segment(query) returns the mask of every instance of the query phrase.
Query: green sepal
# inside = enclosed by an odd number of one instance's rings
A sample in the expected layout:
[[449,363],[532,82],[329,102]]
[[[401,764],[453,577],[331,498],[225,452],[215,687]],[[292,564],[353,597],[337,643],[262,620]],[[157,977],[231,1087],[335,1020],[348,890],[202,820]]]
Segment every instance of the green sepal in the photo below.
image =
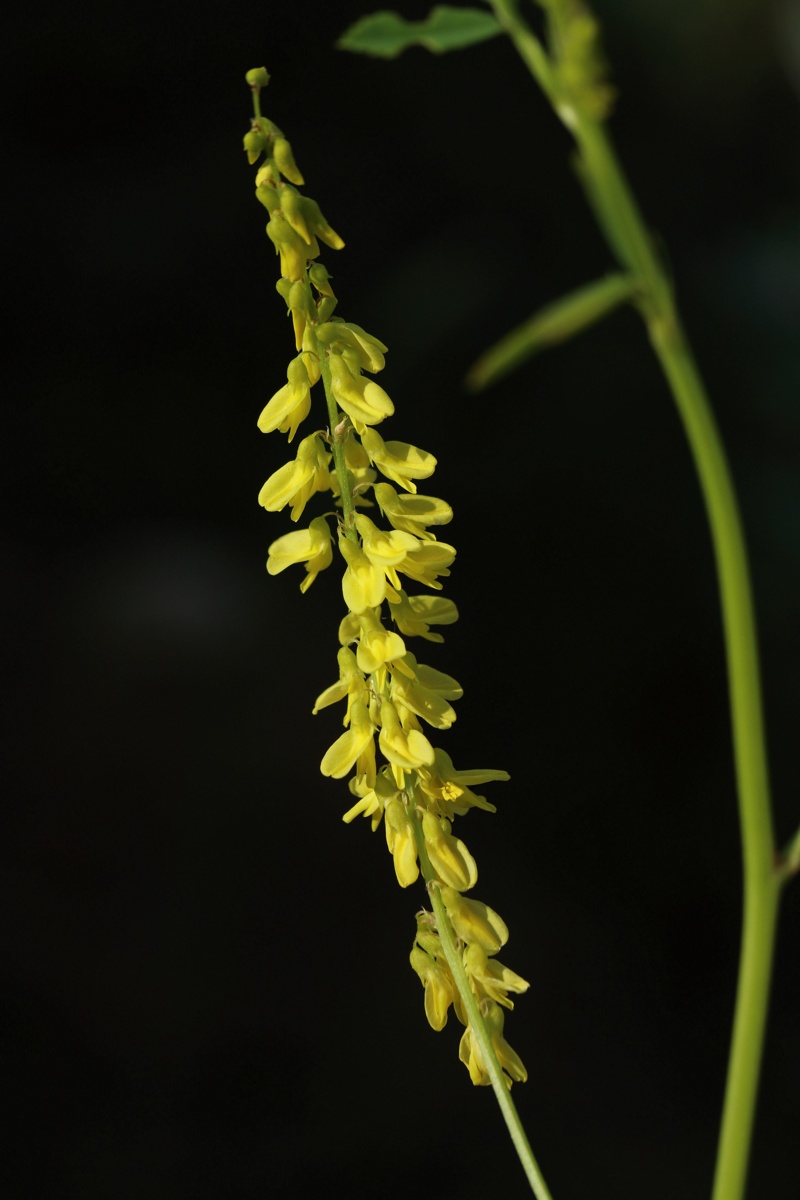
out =
[[478,391],[501,378],[541,350],[565,340],[584,330],[636,295],[637,283],[632,276],[621,274],[613,274],[587,285],[544,307],[481,355],[468,372],[465,382],[469,390]]
[[434,8],[426,19],[421,21],[408,21],[393,11],[384,11],[370,14],[358,20],[336,42],[338,48],[387,59],[394,58],[413,45],[420,45],[434,53],[441,53],[459,49],[490,39],[502,33],[501,25],[492,14],[480,9],[455,7],[441,5]]

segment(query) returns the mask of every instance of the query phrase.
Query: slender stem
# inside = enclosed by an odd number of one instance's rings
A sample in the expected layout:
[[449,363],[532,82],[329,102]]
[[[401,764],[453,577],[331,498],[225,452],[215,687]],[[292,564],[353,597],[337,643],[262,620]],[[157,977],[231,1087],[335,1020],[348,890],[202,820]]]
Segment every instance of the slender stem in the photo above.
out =
[[457,987],[470,1025],[476,1037],[493,1090],[513,1143],[532,1190],[538,1200],[553,1200],[532,1150],[507,1084],[475,996],[471,989],[461,957],[456,947],[454,933],[441,896],[439,880],[428,856],[420,821],[414,810],[412,797],[410,813],[414,826],[416,843],[423,875],[433,907],[437,929],[450,970]]
[[342,504],[342,518],[345,534],[354,544],[358,544],[358,535],[354,524],[355,508],[350,478],[345,459],[344,443],[349,433],[349,423],[338,407],[333,393],[331,374],[326,352],[322,350],[319,357],[321,376],[325,392],[331,435],[331,445]]
[[[581,153],[580,168],[587,194],[612,251],[638,278],[642,297],[640,307],[653,346],[676,403],[696,465],[710,525],[716,561],[725,638],[744,871],[744,917],[735,1016],[713,1194],[713,1200],[741,1200],[744,1194],[767,1012],[781,878],[776,861],[763,722],[756,630],[745,542],[729,467],[700,375],[680,325],[668,281],[658,261],[642,217],[604,127],[577,106],[561,102],[556,111],[573,132]],[[543,84],[541,67],[530,43],[538,41],[520,20],[513,0],[490,0],[538,83]],[[797,839],[789,846],[790,861],[798,854]],[[545,90],[552,97],[552,77]]]

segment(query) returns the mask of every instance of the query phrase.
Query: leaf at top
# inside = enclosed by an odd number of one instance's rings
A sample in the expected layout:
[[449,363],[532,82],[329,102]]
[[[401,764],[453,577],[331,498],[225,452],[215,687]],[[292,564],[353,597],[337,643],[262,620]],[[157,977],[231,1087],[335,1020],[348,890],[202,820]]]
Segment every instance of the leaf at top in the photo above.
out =
[[377,12],[361,18],[346,31],[337,42],[338,48],[388,59],[396,57],[412,45],[421,45],[436,54],[458,49],[492,38],[501,33],[502,29],[494,15],[483,10],[442,5],[434,8],[424,21],[408,21],[395,12]]

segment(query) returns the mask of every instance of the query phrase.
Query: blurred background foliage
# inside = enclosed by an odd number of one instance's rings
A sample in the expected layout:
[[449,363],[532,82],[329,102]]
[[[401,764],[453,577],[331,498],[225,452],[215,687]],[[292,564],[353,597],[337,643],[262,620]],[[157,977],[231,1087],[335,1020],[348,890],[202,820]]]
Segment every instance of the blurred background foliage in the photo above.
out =
[[[477,353],[532,311],[612,266],[569,168],[570,144],[504,38],[439,60],[416,49],[391,65],[345,55],[332,45],[363,4],[52,4],[44,0],[7,16],[3,94],[7,284],[3,568],[8,796],[3,821],[2,1054],[13,1110],[4,1194],[99,1200],[300,1196],[343,1189],[356,1196],[528,1194],[489,1091],[470,1088],[452,1027],[433,1035],[407,957],[423,892],[398,890],[381,833],[341,825],[347,789],[318,775],[318,760],[339,729],[336,709],[311,719],[312,700],[333,678],[341,597],[336,569],[299,596],[300,571],[268,579],[265,549],[289,524],[256,507],[259,485],[287,456],[283,440],[258,435],[255,418],[282,381],[293,342],[274,284],[278,270],[240,143],[251,111],[244,70],[265,63],[274,77],[262,107],[289,136],[308,188],[348,247],[324,253],[344,314],[390,345],[383,382],[398,407],[389,434],[430,449],[441,461],[430,490],[452,502],[458,556],[448,588],[463,618],[425,658],[460,679],[467,691],[445,745],[459,766],[505,766],[513,781],[493,788],[498,815],[472,814],[460,828],[481,869],[476,894],[504,914],[513,935],[504,959],[533,984],[506,1026],[531,1075],[515,1095],[555,1196],[661,1200],[709,1194],[732,1008],[739,933],[739,854],[721,634],[710,545],[696,480],[678,420],[636,317],[625,311],[476,398],[459,383]],[[651,227],[667,249],[685,318],[730,452],[750,541],[761,634],[777,823],[782,841],[796,824],[800,553],[800,3],[605,0],[597,5],[619,98],[611,128]],[[784,1200],[797,1197],[796,1115],[800,1098],[800,885],[785,902],[750,1194]],[[407,2],[400,11],[421,19],[429,5]]]

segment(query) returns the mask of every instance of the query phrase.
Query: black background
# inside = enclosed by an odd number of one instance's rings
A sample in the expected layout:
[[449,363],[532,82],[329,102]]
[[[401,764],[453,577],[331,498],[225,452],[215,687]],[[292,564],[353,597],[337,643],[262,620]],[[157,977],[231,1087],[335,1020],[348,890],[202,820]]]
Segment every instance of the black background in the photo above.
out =
[[[289,4],[29,5],[7,21],[4,87],[6,349],[3,582],[9,783],[3,834],[2,1063],[14,1111],[3,1161],[6,1197],[153,1199],[326,1195],[527,1195],[490,1091],[470,1087],[453,1022],[437,1037],[424,1022],[421,987],[406,963],[422,890],[399,891],[381,832],[341,824],[347,788],[318,774],[319,759],[340,730],[338,708],[311,718],[313,698],[336,677],[336,631],[343,608],[336,567],[299,596],[300,568],[272,580],[262,569],[267,547],[290,523],[256,507],[260,483],[287,458],[285,441],[254,426],[294,351],[241,142],[251,111],[244,70],[265,62],[273,77],[262,107],[288,134],[308,186],[348,248],[324,253],[345,315],[390,345],[383,382],[398,408],[385,433],[431,449],[440,463],[429,490],[453,503],[457,559],[448,586],[462,619],[424,658],[463,682],[458,722],[444,744],[459,766],[506,766],[513,781],[491,786],[498,814],[471,813],[460,828],[481,869],[476,894],[502,912],[512,932],[503,960],[532,982],[505,1027],[531,1076],[514,1094],[556,1199],[687,1200],[709,1194],[736,973],[740,895],[739,852],[723,653],[710,543],[696,479],[678,419],[635,314],[624,312],[477,398],[459,384],[476,353],[538,306],[612,267],[569,167],[570,143],[504,39],[438,60],[419,49],[388,65],[334,50],[335,37],[365,9],[306,1]],[[798,98],[800,94],[798,5],[607,2],[599,6],[620,97],[612,131],[651,225],[664,245],[731,458],[752,552],[779,840],[796,827],[800,545]],[[798,1192],[800,887],[793,887],[783,910],[750,1196],[789,1200]]]

